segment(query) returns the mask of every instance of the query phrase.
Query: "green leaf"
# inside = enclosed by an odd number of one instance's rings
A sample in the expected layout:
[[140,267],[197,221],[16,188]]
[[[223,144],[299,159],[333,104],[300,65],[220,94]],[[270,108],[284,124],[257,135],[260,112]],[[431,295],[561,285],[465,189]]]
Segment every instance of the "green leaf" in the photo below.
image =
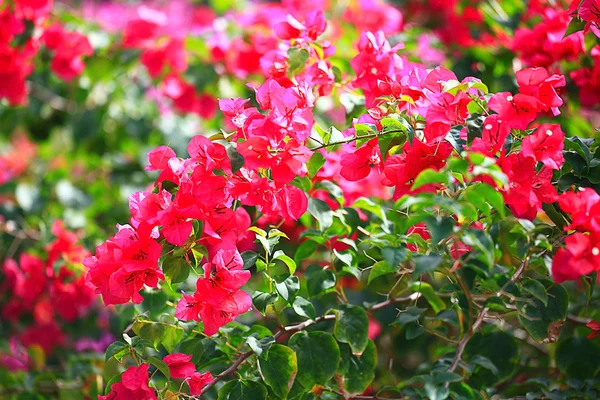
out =
[[430,215],[425,218],[425,222],[428,229],[432,235],[432,241],[435,245],[447,237],[453,232],[454,226],[456,222],[453,218],[449,217],[444,217],[437,215]]
[[452,183],[451,176],[446,172],[442,172],[438,171],[429,168],[424,170],[418,175],[413,184],[411,190],[414,190],[425,185],[436,183],[441,183],[448,186]]
[[232,172],[235,173],[239,171],[244,165],[244,159],[242,155],[238,152],[235,146],[230,144],[227,148],[227,154],[229,158],[231,165]]
[[246,341],[250,348],[253,350],[257,357],[262,355],[266,351],[276,342],[272,335],[265,338],[259,339],[253,336],[249,336]]
[[467,137],[467,142],[472,143],[475,138],[481,138],[485,119],[485,115],[481,115],[477,113],[473,113],[466,119]]
[[325,163],[326,161],[325,157],[320,153],[316,151],[315,151],[311,157],[306,164],[308,172],[308,176],[312,179],[318,172]]
[[156,350],[158,350],[158,347],[161,342],[163,338],[164,332],[164,325],[155,322],[149,321],[139,320],[134,323],[132,328],[135,333],[140,337],[151,342]]
[[172,353],[176,345],[180,343],[183,338],[184,332],[183,328],[176,326],[164,325],[164,332],[163,337],[161,343],[169,353]]
[[146,290],[141,293],[144,299],[141,304],[136,304],[135,309],[140,313],[148,312],[151,317],[158,317],[161,313],[165,311],[167,307],[168,296],[164,291],[160,290]]
[[296,264],[300,263],[301,261],[313,256],[319,245],[317,242],[310,240],[304,240],[296,250],[296,253],[294,257]]
[[[407,128],[401,121],[387,116],[380,121],[383,128],[382,134],[378,136],[378,141],[383,161],[385,161],[389,150],[395,147],[402,148],[408,139]],[[403,123],[408,123],[402,119]]]
[[441,311],[446,309],[446,305],[442,299],[437,295],[433,287],[429,283],[423,282],[416,282],[411,285],[412,291],[421,293],[426,299],[429,303],[435,313],[437,314]]
[[333,214],[329,206],[323,200],[313,198],[309,198],[308,205],[308,212],[318,221],[319,230],[323,232],[332,225],[333,221]]
[[523,289],[531,294],[543,303],[544,306],[547,306],[548,298],[546,291],[546,289],[543,284],[538,281],[534,279],[527,279],[523,280]]
[[266,309],[268,305],[272,304],[276,301],[278,297],[277,293],[270,293],[255,291],[252,296],[252,300],[255,307],[261,314],[265,315]]
[[390,247],[382,248],[382,255],[385,260],[391,266],[397,268],[401,263],[405,261],[409,253],[407,248],[403,247],[398,247],[394,248]]
[[415,255],[414,257],[415,265],[413,275],[414,280],[425,273],[429,273],[434,271],[443,261],[442,257],[438,255]]
[[564,321],[567,314],[569,300],[567,291],[562,286],[545,279],[538,281],[545,287],[548,298],[547,305],[544,305],[542,301],[538,299],[534,300],[534,303],[517,301],[517,308],[519,312],[519,319],[522,325],[532,337],[536,341],[540,342],[549,337],[549,329],[551,324]]
[[109,345],[106,351],[105,356],[105,363],[109,362],[109,359],[113,357],[120,363],[125,355],[129,353],[130,349],[127,344],[119,341],[116,341]]
[[166,378],[168,380],[170,380],[170,371],[168,366],[165,362],[158,358],[154,356],[149,356],[151,357],[147,357],[146,361],[157,368]]
[[502,194],[489,185],[484,183],[480,183],[467,187],[464,191],[462,195],[464,199],[473,205],[486,215],[490,215],[492,211],[496,211],[502,218],[505,214],[505,203]]
[[284,300],[291,303],[297,293],[300,289],[300,283],[298,277],[294,276],[290,276],[285,280],[283,282],[277,283],[275,285],[278,292]]
[[245,269],[249,269],[254,266],[258,257],[258,254],[252,251],[246,251],[242,253],[241,252],[241,256],[243,261],[243,268]]
[[316,315],[314,307],[309,301],[301,297],[296,297],[293,303],[293,308],[296,313],[300,316],[309,319],[315,319]]
[[303,70],[309,57],[309,53],[306,49],[296,48],[298,47],[293,47],[288,50],[288,62],[289,68],[287,73],[290,78],[294,76]]
[[573,17],[571,21],[569,23],[566,30],[565,35],[564,33],[563,39],[570,35],[574,33],[579,32],[584,30],[587,22],[577,17]]
[[324,386],[334,375],[338,368],[340,360],[340,349],[335,339],[329,333],[323,332],[307,332],[303,331],[295,334],[289,339],[289,346],[294,350],[297,355],[298,361],[298,374],[297,379],[305,388],[310,389],[315,385],[320,385]]
[[556,350],[556,363],[561,372],[569,378],[582,380],[594,378],[600,371],[600,364],[598,361],[600,358],[600,345],[597,340],[592,340],[585,338],[568,337],[567,339],[559,341]]
[[273,254],[273,259],[282,261],[288,268],[290,274],[292,275],[295,273],[297,266],[296,267],[296,262],[290,257],[285,254],[281,251],[278,251]]
[[368,285],[375,279],[382,276],[389,274],[398,272],[398,269],[396,267],[392,267],[387,261],[383,260],[378,262],[373,265],[370,271],[368,279]]
[[427,309],[423,308],[419,308],[414,306],[408,306],[405,311],[400,312],[397,324],[402,326],[413,322],[417,322],[421,316]]
[[265,386],[258,382],[243,380],[235,380],[226,383],[219,391],[218,400],[267,400],[268,392]]
[[480,389],[485,389],[493,386],[512,377],[518,366],[521,356],[517,340],[510,334],[498,330],[483,334],[477,333],[472,336],[465,348],[464,355],[464,361],[475,364],[475,367],[469,379],[469,384],[474,387]]
[[345,304],[340,306],[334,311],[336,315],[336,321],[334,327],[334,335],[339,342],[349,344],[354,354],[361,354],[369,342],[368,337],[368,328],[369,322],[368,317],[365,311],[362,307]]
[[308,292],[311,297],[315,296],[325,291],[334,287],[336,282],[336,276],[332,271],[315,264],[311,264],[305,271],[305,276],[307,280],[307,286]]
[[192,355],[192,362],[197,363],[199,362],[204,353],[204,344],[200,338],[193,338],[184,341],[180,343],[179,348],[179,352],[190,355]]
[[344,264],[348,266],[348,267],[352,267],[353,265],[353,257],[351,252],[347,251],[339,252],[335,249],[333,249],[333,252],[337,259],[339,259]]
[[273,393],[281,399],[286,399],[298,372],[298,366],[296,353],[289,347],[279,344],[273,344],[264,356],[258,357],[258,365],[259,371],[265,383],[272,389]]
[[358,394],[362,394],[366,390],[373,380],[375,376],[374,370],[377,364],[377,351],[373,342],[368,340],[364,350],[360,355],[352,354],[351,348],[347,345],[340,345],[340,351],[342,360],[338,369],[339,374],[344,377],[343,382],[346,389],[349,393]]
[[180,283],[185,281],[188,277],[191,269],[189,265],[183,257],[179,256],[169,256],[164,259],[162,266],[163,272],[165,276],[165,279],[169,285]]

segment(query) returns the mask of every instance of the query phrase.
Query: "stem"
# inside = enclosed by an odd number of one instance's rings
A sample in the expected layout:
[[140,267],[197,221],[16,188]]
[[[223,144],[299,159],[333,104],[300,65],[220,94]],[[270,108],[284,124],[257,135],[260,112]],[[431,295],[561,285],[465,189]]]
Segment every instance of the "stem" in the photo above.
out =
[[[315,320],[309,320],[282,328],[275,333],[272,337],[276,340],[285,334],[289,334],[301,331],[315,324],[328,320],[332,320],[336,318],[336,316],[332,314],[328,314],[317,317]],[[228,375],[237,371],[238,367],[251,356],[255,353],[252,349],[246,352],[241,354],[232,365],[222,372],[215,376],[214,380],[205,386],[201,391],[200,396],[204,394],[222,380]],[[408,301],[412,299],[410,296],[390,299],[367,308],[368,311],[375,311],[393,304]],[[357,398],[378,399],[378,397],[359,397]],[[200,399],[200,397],[193,397],[195,399]]]
[[370,134],[362,136],[357,136],[349,138],[345,140],[330,143],[321,145],[311,149],[310,150],[314,151],[333,146],[350,143],[354,142],[361,139],[366,139],[373,138],[387,134],[391,133],[395,133],[406,132],[403,130],[390,130],[381,133],[377,132],[373,134]]
[[[490,307],[483,307],[479,313],[473,325],[460,341],[451,365],[448,370],[448,372],[454,372],[461,360],[465,348],[468,342],[481,325],[486,317]],[[529,263],[530,259],[530,256],[528,256],[513,275],[507,283],[496,293],[496,297],[501,297],[505,292],[509,285],[517,281]],[[446,382],[445,387],[449,387],[449,382]]]

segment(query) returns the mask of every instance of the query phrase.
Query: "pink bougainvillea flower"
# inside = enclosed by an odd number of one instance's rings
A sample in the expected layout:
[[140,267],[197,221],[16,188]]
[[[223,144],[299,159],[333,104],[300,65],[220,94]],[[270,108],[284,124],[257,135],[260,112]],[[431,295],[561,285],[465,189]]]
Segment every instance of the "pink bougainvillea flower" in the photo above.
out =
[[593,320],[586,324],[586,327],[590,328],[593,331],[589,334],[588,334],[587,338],[591,339],[596,337],[599,333],[600,335],[600,323],[594,320]]
[[121,382],[115,383],[111,386],[111,392],[105,396],[98,396],[98,400],[128,400],[132,399],[139,400],[157,400],[156,391],[148,386],[149,378],[148,372],[149,366],[148,364],[142,364],[138,367],[134,366],[129,367],[122,375]]
[[553,124],[543,124],[538,127],[534,133],[524,138],[522,142],[522,155],[533,157],[536,161],[541,162],[547,167],[553,170],[561,169],[560,168],[564,162],[563,152],[564,144],[564,134],[559,125]]
[[172,378],[181,379],[185,379],[192,376],[196,372],[196,368],[193,362],[191,362],[192,356],[193,355],[189,355],[181,353],[173,353],[175,354],[170,354],[164,357],[163,360],[169,368],[170,374]]
[[570,280],[577,280],[580,276],[587,275],[600,269],[600,238],[596,235],[589,235],[577,232],[565,238],[565,243],[566,247],[558,250],[552,261],[552,276],[556,283],[560,283]]
[[212,374],[208,372],[203,373],[195,372],[185,381],[188,383],[190,390],[190,394],[196,396],[201,394],[203,387],[210,383],[214,380]]
[[540,106],[540,109],[546,111],[550,108],[555,116],[561,113],[557,109],[563,104],[563,100],[557,92],[557,88],[563,87],[566,85],[564,76],[556,74],[550,76],[546,69],[541,68],[530,68],[521,70],[516,72],[517,82],[519,85],[519,92],[523,94],[537,98]]

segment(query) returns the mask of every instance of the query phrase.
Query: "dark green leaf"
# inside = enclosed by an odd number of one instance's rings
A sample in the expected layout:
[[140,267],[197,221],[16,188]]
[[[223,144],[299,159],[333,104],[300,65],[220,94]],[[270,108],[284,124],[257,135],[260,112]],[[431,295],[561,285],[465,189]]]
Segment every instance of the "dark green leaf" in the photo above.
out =
[[291,303],[293,300],[296,294],[300,289],[300,283],[298,277],[294,276],[291,276],[282,282],[276,284],[276,289],[283,299]]
[[570,337],[559,342],[556,349],[556,363],[561,372],[570,378],[583,380],[594,378],[600,371],[600,364],[598,361],[600,358],[600,345],[598,341],[585,338],[580,338]]
[[397,267],[391,267],[387,261],[383,260],[378,262],[373,265],[370,271],[368,279],[368,284],[378,277],[397,272],[398,271]]
[[243,260],[243,267],[244,269],[248,269],[254,266],[258,257],[258,254],[252,251],[246,251],[240,254]]
[[278,296],[276,293],[270,293],[255,291],[252,296],[252,300],[255,307],[260,312],[264,315],[266,311],[267,306],[274,303],[277,300]]
[[333,221],[333,214],[329,206],[323,200],[313,198],[309,198],[308,207],[308,212],[317,220],[319,227],[319,231],[324,231],[332,225]]
[[165,276],[165,279],[169,285],[184,282],[188,277],[191,269],[189,265],[183,257],[179,256],[169,256],[164,259],[162,266],[163,272]]
[[563,321],[565,320],[569,303],[567,291],[561,286],[549,280],[540,280],[539,282],[545,287],[548,298],[547,305],[544,305],[542,301],[536,299],[533,304],[529,302],[517,302],[517,308],[520,314],[519,319],[521,323],[534,340],[541,341],[549,337],[548,331],[551,324]]
[[414,257],[415,265],[414,269],[413,278],[417,278],[425,273],[433,272],[442,262],[442,257],[438,255],[415,255]]
[[229,145],[227,148],[227,153],[230,160],[232,172],[234,173],[240,170],[244,165],[244,160],[243,156],[239,153],[234,145]]
[[286,399],[289,392],[292,386],[298,370],[298,366],[296,354],[291,348],[280,344],[273,344],[264,356],[258,357],[258,365],[259,371],[264,381],[272,390],[276,396],[281,399]]
[[548,298],[546,291],[546,289],[543,284],[538,281],[534,279],[524,279],[523,282],[523,287],[527,292],[531,294],[543,303],[544,306],[547,306]]
[[319,265],[313,264],[308,267],[305,273],[305,276],[307,280],[307,286],[308,292],[311,297],[319,294],[325,291],[334,287],[336,282],[336,276],[331,270],[325,269]]
[[298,374],[297,379],[305,388],[310,389],[315,385],[325,385],[334,375],[338,368],[340,360],[340,352],[339,347],[335,339],[329,333],[321,332],[298,332],[291,337],[289,341],[289,346],[296,352],[298,359]]
[[293,308],[296,313],[300,316],[309,319],[315,319],[316,315],[314,307],[309,301],[301,297],[296,297],[293,303]]
[[369,342],[368,337],[368,330],[369,320],[365,311],[362,307],[345,304],[340,306],[334,311],[336,315],[336,321],[334,327],[334,335],[339,342],[350,344],[353,354],[361,354]]
[[157,368],[166,378],[168,381],[170,378],[170,371],[168,366],[165,362],[158,358],[154,356],[151,356],[146,359],[149,363]]
[[265,386],[258,382],[243,380],[235,380],[226,383],[219,391],[218,400],[267,400],[268,392]]
[[338,371],[344,378],[343,382],[346,389],[349,393],[361,394],[366,390],[373,380],[375,375],[374,370],[377,364],[377,351],[373,342],[368,340],[364,350],[360,355],[352,354],[351,348],[347,345],[340,345],[340,351],[342,359]]
[[401,263],[405,261],[408,255],[408,250],[404,247],[398,247],[394,248],[390,247],[386,247],[382,249],[382,255],[385,260],[391,266],[397,268]]
[[110,358],[114,357],[117,361],[121,362],[122,358],[129,353],[129,346],[125,343],[117,341],[109,345],[106,351],[105,356],[105,363],[107,363]]

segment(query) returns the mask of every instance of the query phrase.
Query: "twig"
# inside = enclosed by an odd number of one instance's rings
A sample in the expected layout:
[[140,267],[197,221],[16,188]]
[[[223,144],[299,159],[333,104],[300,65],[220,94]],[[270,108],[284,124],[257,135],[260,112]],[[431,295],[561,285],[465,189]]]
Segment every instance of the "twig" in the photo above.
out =
[[[311,319],[297,324],[284,327],[277,331],[273,336],[275,340],[283,335],[301,331],[313,325],[327,320],[331,320],[337,317],[333,314],[327,314],[318,317],[313,320]],[[228,375],[235,372],[241,364],[254,354],[254,350],[249,350],[246,352],[241,354],[232,365],[222,372],[215,376],[214,380],[205,386],[201,391],[200,396],[208,391]],[[396,303],[408,301],[412,299],[412,296],[392,298],[367,308],[368,311],[375,311]],[[382,399],[384,398],[370,397],[353,397],[357,399]]]
[[[460,341],[451,365],[448,370],[448,372],[454,372],[461,360],[463,352],[468,342],[481,325],[486,317],[490,307],[484,307],[479,313],[473,325]],[[529,263],[531,257],[527,257],[525,261],[520,266],[507,283],[496,293],[496,297],[501,297],[505,292],[509,285],[517,281],[522,274]],[[446,382],[445,387],[448,387],[449,382]]]
[[334,142],[326,144],[323,144],[314,148],[309,149],[314,151],[333,146],[350,143],[354,142],[361,139],[368,139],[373,138],[391,133],[395,133],[406,132],[403,130],[391,130],[383,132],[378,132],[361,136],[355,136],[342,141]]

